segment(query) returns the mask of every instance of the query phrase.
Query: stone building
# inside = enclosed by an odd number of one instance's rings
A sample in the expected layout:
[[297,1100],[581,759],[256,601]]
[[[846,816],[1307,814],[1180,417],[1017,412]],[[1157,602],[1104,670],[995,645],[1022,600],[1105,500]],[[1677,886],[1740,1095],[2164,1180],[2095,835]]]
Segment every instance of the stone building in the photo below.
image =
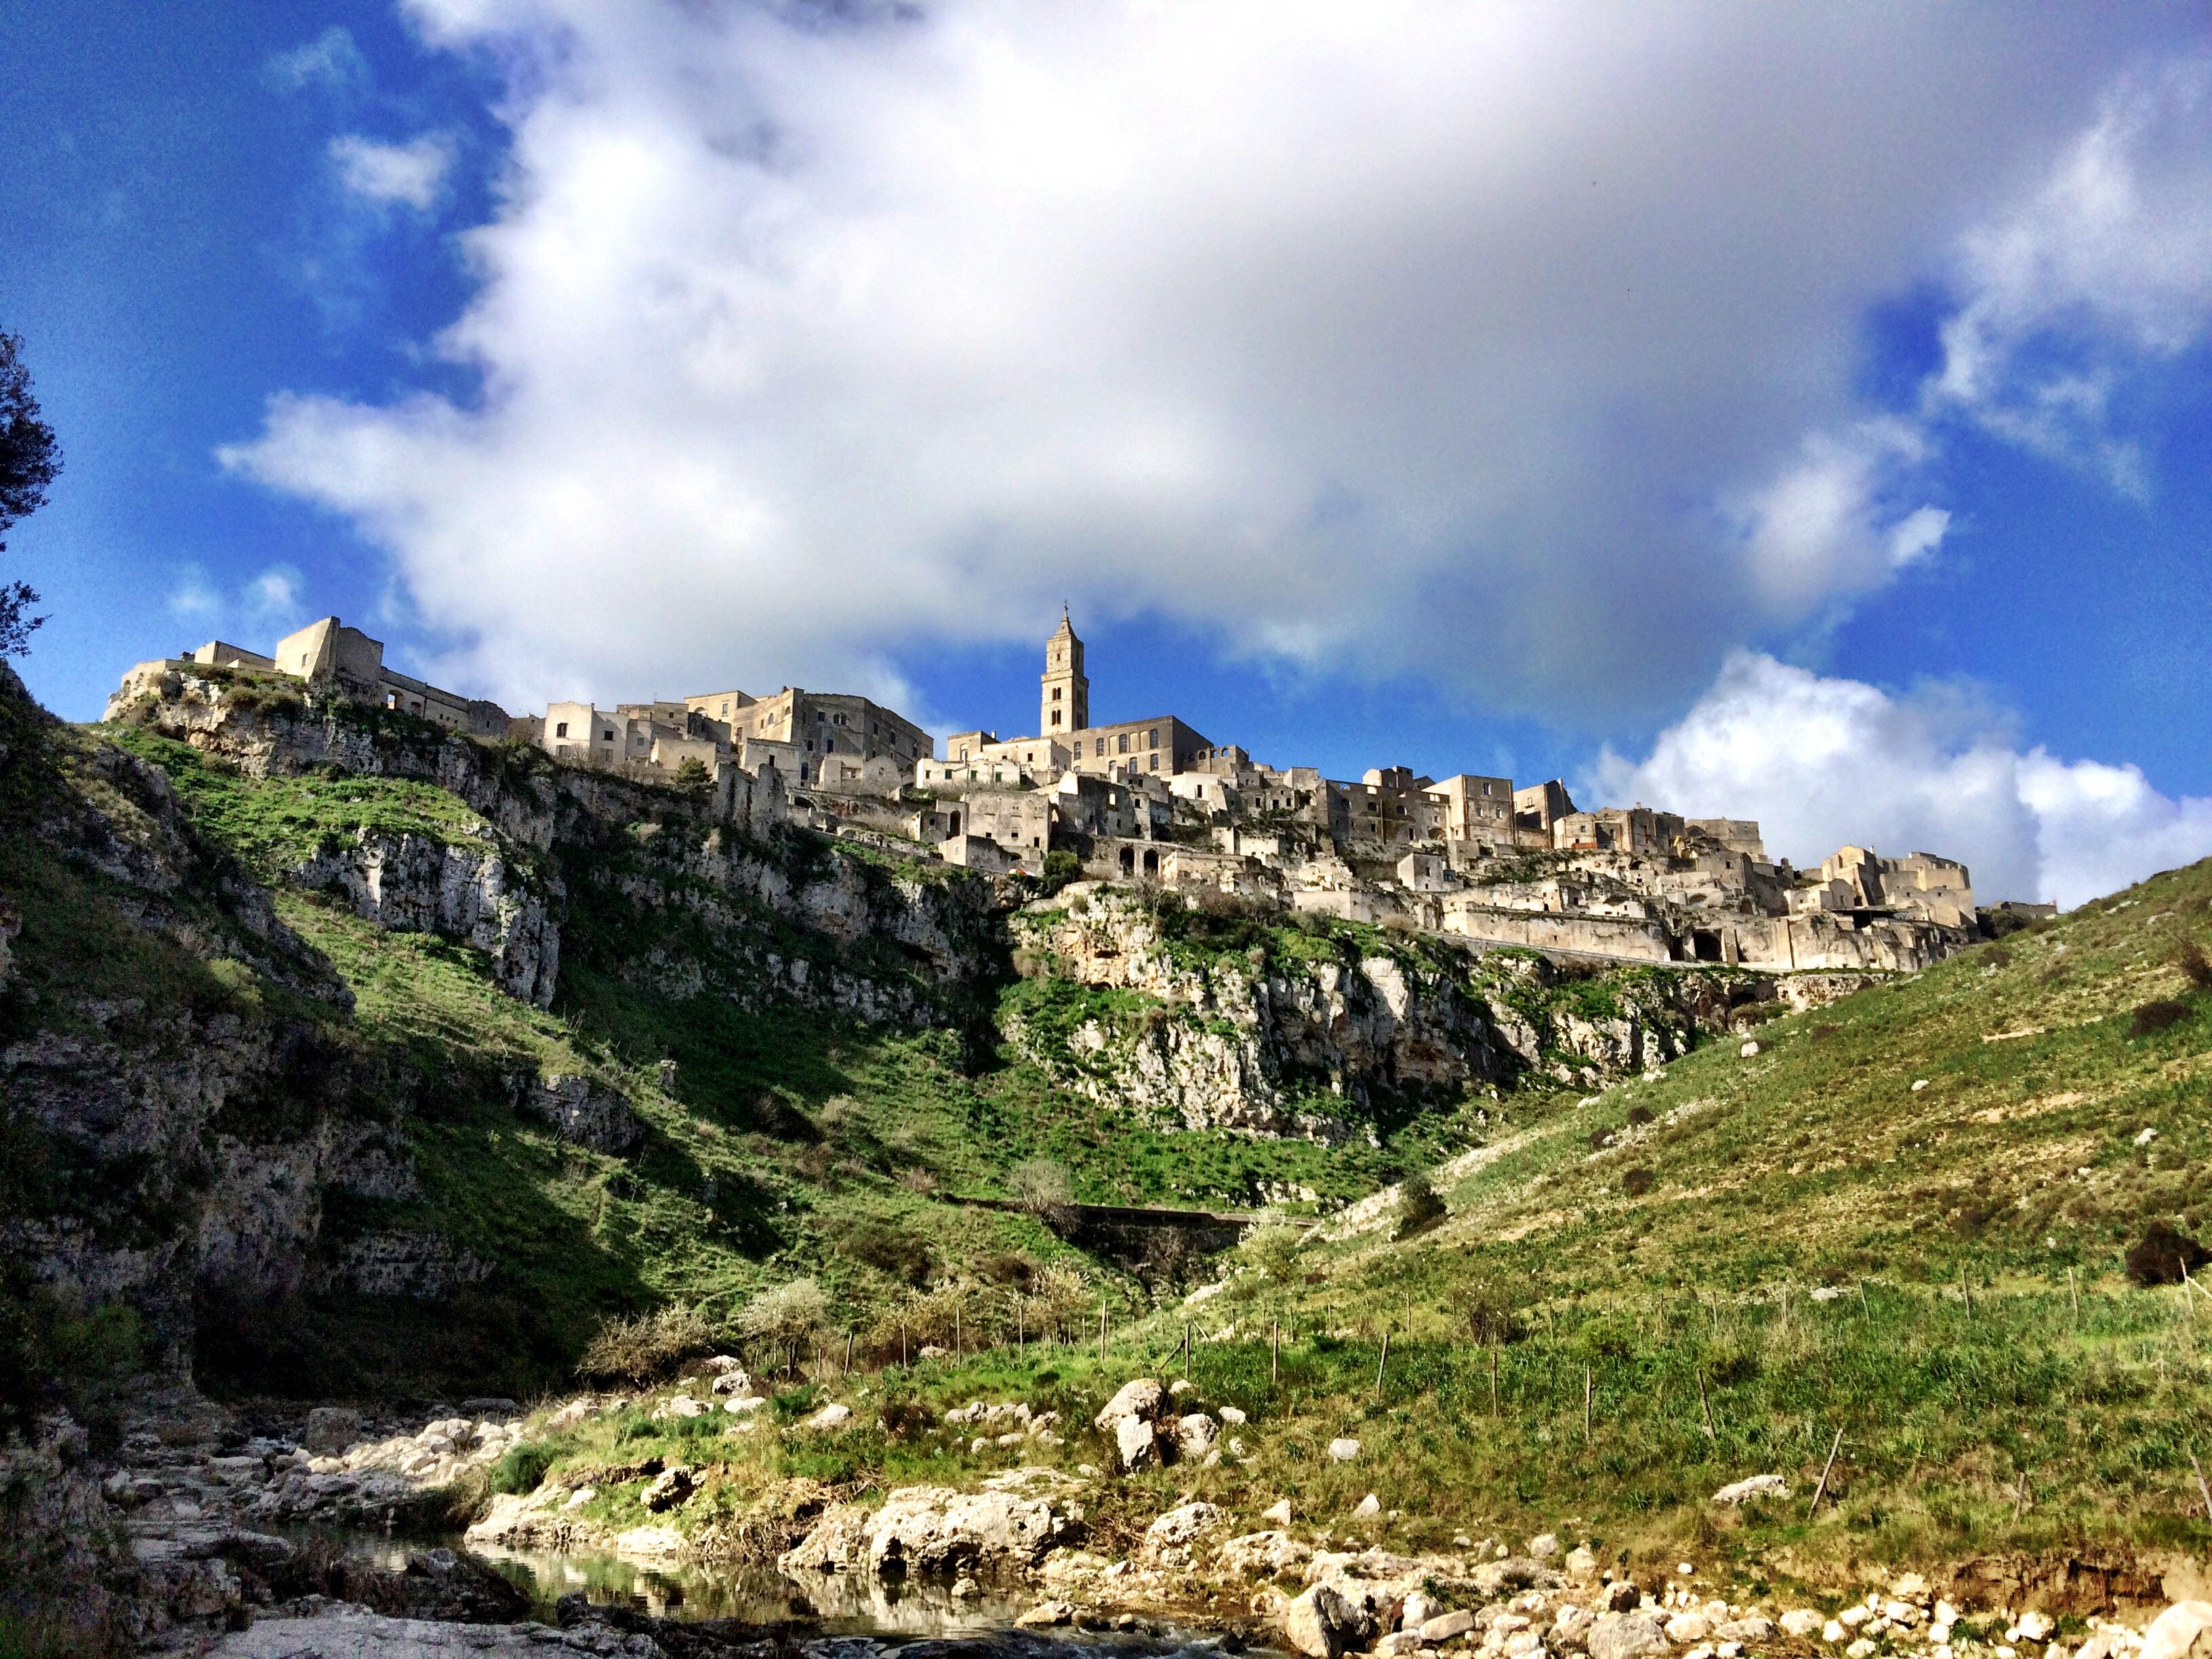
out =
[[467,698],[400,673],[383,663],[384,643],[343,624],[335,616],[321,619],[278,641],[273,657],[276,671],[314,684],[326,684],[350,696],[428,720],[444,726],[496,742],[508,736],[509,718],[500,706],[486,700]]
[[1062,623],[1047,642],[1045,671],[1041,677],[1040,736],[1063,738],[1089,727],[1089,681],[1084,667],[1084,644],[1073,630],[1072,621],[1064,609]]
[[488,741],[502,741],[509,736],[510,718],[498,704],[446,690],[390,668],[383,660],[384,643],[328,616],[280,640],[272,655],[264,655],[220,641],[211,641],[178,657],[137,664],[125,678],[118,697],[158,682],[163,675],[198,666],[281,674],[362,703],[406,713]]
[[1515,793],[1510,778],[1461,774],[1428,786],[1425,792],[1437,799],[1443,809],[1441,829],[1445,841],[1480,844],[1493,847],[1511,847],[1515,841]]
[[1516,837],[1522,844],[1547,848],[1553,845],[1553,826],[1559,820],[1576,812],[1576,808],[1563,782],[1556,779],[1516,790],[1513,798]]
[[725,727],[722,736],[741,754],[740,739],[787,745],[798,762],[794,781],[802,787],[823,783],[824,759],[841,756],[853,766],[830,768],[829,787],[869,775],[857,763],[887,756],[899,781],[911,776],[915,762],[935,753],[932,736],[891,709],[855,695],[813,693],[787,686],[774,696],[761,698],[737,690],[703,694],[684,698],[684,707]]

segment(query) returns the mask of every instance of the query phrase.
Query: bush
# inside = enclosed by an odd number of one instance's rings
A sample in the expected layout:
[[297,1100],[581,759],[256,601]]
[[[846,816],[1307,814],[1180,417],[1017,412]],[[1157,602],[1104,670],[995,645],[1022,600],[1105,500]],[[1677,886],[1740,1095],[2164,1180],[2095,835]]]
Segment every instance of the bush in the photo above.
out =
[[1626,1171],[1622,1177],[1622,1188],[1631,1198],[1638,1198],[1650,1192],[1657,1183],[1655,1173],[1648,1168],[1638,1167]]
[[738,1328],[748,1337],[791,1353],[813,1340],[830,1327],[828,1301],[816,1279],[807,1276],[758,1294],[747,1304],[738,1316]]
[[1281,1222],[1257,1224],[1246,1232],[1237,1246],[1237,1255],[1272,1283],[1286,1285],[1296,1281],[1298,1253],[1304,1238],[1302,1230]]
[[2186,1273],[2193,1273],[2212,1258],[2212,1252],[2164,1220],[2151,1224],[2142,1237],[2126,1252],[2125,1265],[2129,1278],[2138,1285],[2148,1287],[2180,1283]]
[[1046,894],[1054,894],[1079,878],[1082,873],[1080,859],[1074,852],[1065,849],[1056,849],[1047,853],[1042,864],[1042,876]]
[[2209,961],[2203,951],[2193,942],[2184,942],[2177,954],[2177,963],[2193,991],[2202,993],[2212,989],[2212,961]]
[[549,1442],[520,1442],[510,1447],[492,1468],[489,1484],[495,1492],[520,1496],[533,1492],[540,1486],[556,1454],[556,1448]]
[[1626,1122],[1633,1127],[1649,1124],[1654,1121],[1654,1113],[1647,1107],[1638,1105],[1631,1109],[1626,1115]]
[[2133,1012],[2130,1029],[2130,1036],[2138,1037],[2151,1035],[2171,1028],[2188,1019],[2191,1011],[2186,1003],[2172,1000],[2157,1000],[2137,1006]]
[[586,1347],[579,1369],[586,1376],[621,1379],[641,1387],[670,1373],[684,1360],[709,1352],[717,1346],[714,1331],[699,1308],[673,1304],[647,1315],[608,1319]]
[[1526,1332],[1510,1298],[1504,1291],[1480,1282],[1463,1285],[1454,1291],[1451,1300],[1455,1311],[1466,1323],[1471,1340],[1482,1346],[1501,1345],[1519,1340]]
[[1059,1229],[1068,1218],[1073,1201],[1072,1182],[1066,1168],[1050,1158],[1039,1156],[1029,1158],[1016,1164],[1009,1172],[1006,1181],[1010,1195],[1023,1211]]
[[1396,1239],[1404,1240],[1444,1218],[1449,1208],[1425,1172],[1416,1171],[1407,1176],[1401,1185],[1397,1212]]

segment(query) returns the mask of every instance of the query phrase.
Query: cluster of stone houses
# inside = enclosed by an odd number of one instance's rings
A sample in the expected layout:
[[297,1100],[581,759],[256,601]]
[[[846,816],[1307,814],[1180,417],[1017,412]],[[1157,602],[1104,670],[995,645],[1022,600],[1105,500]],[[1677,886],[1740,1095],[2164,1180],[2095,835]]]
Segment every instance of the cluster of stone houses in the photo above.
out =
[[385,668],[380,643],[330,617],[285,638],[269,658],[216,641],[175,659],[138,665],[134,678],[198,665],[276,672],[483,738],[527,740],[562,762],[699,788],[729,817],[763,830],[790,817],[830,832],[884,838],[925,856],[994,875],[1042,876],[1052,853],[1071,854],[1082,872],[1366,921],[1428,929],[1482,942],[1638,961],[1706,960],[1785,968],[1916,968],[1972,936],[1977,908],[1965,866],[1922,852],[1895,860],[1845,847],[1812,872],[1769,859],[1755,821],[1688,817],[1645,805],[1581,811],[1558,779],[1519,788],[1507,777],[1462,773],[1438,781],[1397,765],[1369,770],[1357,781],[1261,763],[1170,714],[1093,726],[1084,646],[1066,617],[1046,644],[1036,735],[1003,739],[986,729],[953,734],[940,756],[929,732],[871,699],[787,688],[767,696],[732,690],[603,708],[580,702],[551,703],[544,714],[510,718],[497,705],[448,693]]

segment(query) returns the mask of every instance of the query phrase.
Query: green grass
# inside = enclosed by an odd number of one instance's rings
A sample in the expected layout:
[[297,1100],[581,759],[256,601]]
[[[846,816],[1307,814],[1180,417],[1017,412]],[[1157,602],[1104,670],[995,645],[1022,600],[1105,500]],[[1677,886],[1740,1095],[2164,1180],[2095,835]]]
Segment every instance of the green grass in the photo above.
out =
[[[1769,1021],[1752,1059],[1717,1044],[1583,1103],[1570,1094],[1519,1098],[1480,1170],[1445,1187],[1452,1217],[1413,1242],[1390,1243],[1386,1227],[1305,1248],[1283,1281],[1247,1274],[1194,1312],[1197,1399],[1243,1407],[1249,1466],[1172,1469],[1114,1483],[1095,1519],[1110,1539],[1188,1496],[1252,1512],[1281,1496],[1340,1541],[1442,1546],[1456,1532],[1514,1537],[1561,1526],[1651,1564],[1691,1551],[1761,1574],[1839,1583],[1867,1562],[1933,1564],[1982,1554],[2197,1556],[2212,1546],[2190,1459],[2212,1457],[2212,1298],[2128,1282],[2120,1257],[2154,1218],[2212,1233],[2212,1000],[2190,991],[2177,964],[2183,943],[2212,935],[2212,865],[2197,866],[1817,1012]],[[1173,1306],[1116,1331],[1111,1360],[1064,1348],[990,1355],[856,1387],[867,1406],[911,1389],[936,1408],[978,1396],[1060,1405],[1079,1425],[1126,1376],[1178,1371],[1184,1315]],[[943,1435],[897,1443],[854,1438],[856,1479],[971,1480],[1001,1462]],[[1729,1480],[1778,1472],[1793,1495],[1723,1511],[1708,1501]],[[2146,1036],[2130,1035],[2135,1006],[2181,998],[2190,1017]],[[769,1478],[770,1452],[747,1449],[730,1468],[737,1490]],[[1080,1430],[1059,1461],[1105,1462],[1107,1449]],[[1358,1462],[1330,1463],[1322,1449],[1340,1434],[1364,1442]],[[1372,1490],[1401,1516],[1362,1522],[1351,1511]],[[1819,1512],[1809,1504],[1832,1444],[1837,1459]],[[1631,1169],[1656,1177],[1640,1198],[1623,1188]],[[1287,1332],[1271,1379],[1268,1327]]]

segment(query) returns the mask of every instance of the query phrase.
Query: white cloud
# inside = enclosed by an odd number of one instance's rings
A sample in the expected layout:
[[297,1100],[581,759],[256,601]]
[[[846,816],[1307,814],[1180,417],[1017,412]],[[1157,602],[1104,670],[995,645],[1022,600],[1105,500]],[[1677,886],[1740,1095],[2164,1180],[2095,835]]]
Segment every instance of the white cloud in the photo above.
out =
[[353,133],[331,139],[328,153],[342,185],[348,191],[380,208],[399,204],[425,214],[438,205],[453,157],[453,142],[444,135],[433,132],[402,143],[387,143]]
[[272,86],[289,92],[319,87],[343,92],[364,90],[371,80],[370,68],[348,29],[334,24],[313,40],[294,50],[272,55],[264,64],[264,76]]
[[179,569],[167,603],[171,613],[182,620],[203,622],[218,616],[223,608],[222,599],[198,566],[187,564]]
[[301,579],[299,570],[289,566],[275,566],[263,571],[247,584],[245,597],[246,607],[260,618],[279,623],[297,615],[300,606]]
[[1926,392],[1930,412],[1960,411],[2000,435],[2039,453],[2094,467],[2126,494],[2143,495],[2150,487],[2140,445],[2111,430],[2110,405],[2124,371],[2141,361],[2171,358],[2203,343],[2212,329],[2212,66],[2201,58],[2129,77],[2107,96],[2098,117],[2032,190],[1965,238],[1959,264],[1964,301],[1942,329],[1943,361]]
[[2106,9],[2042,9],[2035,24],[1974,9],[1687,7],[1660,30],[1638,9],[1244,0],[1194,9],[1133,0],[1048,9],[997,0],[844,9],[608,6],[597,0],[410,0],[422,39],[518,67],[497,110],[514,137],[498,211],[467,243],[481,288],[438,348],[483,374],[481,404],[283,398],[230,464],[346,514],[387,549],[422,614],[479,643],[441,670],[524,703],[556,689],[880,678],[887,656],[936,641],[1041,634],[1064,596],[1086,614],[1152,611],[1215,629],[1227,645],[1376,676],[1417,673],[1512,708],[1582,718],[1694,693],[1729,643],[1797,626],[1935,545],[1932,510],[1894,447],[1868,451],[1853,374],[1864,307],[1925,275],[2025,158],[2054,155],[2140,42]]
[[2162,796],[2136,767],[2058,760],[2039,747],[2020,751],[2004,720],[1955,688],[1933,687],[1902,697],[1856,681],[1818,676],[1758,653],[1735,653],[1707,694],[1638,762],[1606,750],[1582,787],[1595,800],[1655,805],[1693,814],[1758,817],[1771,853],[1809,866],[1844,844],[1870,845],[1889,855],[1919,849],[1964,859],[1982,898],[2052,898],[2071,906],[2165,869],[2212,854],[2212,798]]

